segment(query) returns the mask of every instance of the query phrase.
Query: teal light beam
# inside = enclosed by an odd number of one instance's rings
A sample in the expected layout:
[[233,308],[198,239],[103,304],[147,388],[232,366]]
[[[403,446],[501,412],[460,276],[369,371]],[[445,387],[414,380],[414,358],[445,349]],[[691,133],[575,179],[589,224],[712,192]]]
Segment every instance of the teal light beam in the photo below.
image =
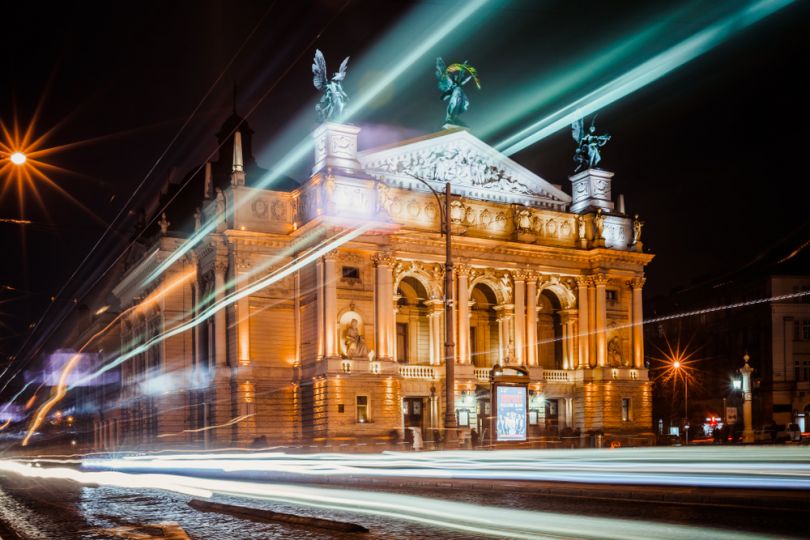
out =
[[[349,104],[344,113],[343,121],[347,121],[360,111],[431,49],[454,32],[457,28],[466,22],[490,1],[488,0],[473,0],[461,4],[459,9],[435,30],[430,33],[428,38],[416,44],[411,44],[414,49],[406,48],[409,52],[403,57],[387,63],[388,69],[382,77],[370,87],[361,91]],[[306,137],[294,145],[254,187],[265,190],[304,159],[313,151],[314,143],[311,137]],[[203,226],[185,241],[144,280],[144,287],[161,275],[216,228],[216,220],[212,220]],[[229,216],[240,206],[252,200],[248,198],[239,203],[239,206],[226,210]],[[379,48],[386,48],[384,42]]]
[[568,127],[574,120],[599,110],[661,78],[679,67],[718,46],[738,32],[789,5],[794,0],[761,0],[695,34],[601,87],[540,120],[497,144],[495,148],[507,155],[511,155],[564,128]]

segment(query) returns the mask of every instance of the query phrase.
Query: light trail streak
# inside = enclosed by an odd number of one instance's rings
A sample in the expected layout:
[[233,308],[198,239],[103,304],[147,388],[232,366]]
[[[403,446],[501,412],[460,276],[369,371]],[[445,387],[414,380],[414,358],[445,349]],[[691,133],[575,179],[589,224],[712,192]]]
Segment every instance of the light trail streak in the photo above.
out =
[[25,219],[5,218],[0,218],[0,222],[5,223],[15,224],[26,225],[31,224],[33,223],[29,220]]
[[76,353],[70,359],[63,370],[61,375],[54,395],[47,402],[43,404],[37,412],[32,422],[31,427],[21,443],[22,446],[27,446],[28,442],[35,431],[41,424],[44,420],[51,408],[63,398],[67,390],[67,378],[70,372],[75,368],[82,356],[82,353]]
[[[659,322],[702,315],[720,311],[743,308],[771,302],[781,302],[795,299],[810,295],[810,291],[798,291],[798,292],[779,295],[738,302],[719,306],[713,306],[689,311],[649,318],[645,319],[639,323],[628,323],[616,324],[614,328],[619,329],[631,328],[635,326],[642,326]],[[596,335],[599,331],[598,329],[591,331],[578,333],[577,336],[581,338]],[[538,340],[538,344],[554,343],[564,338],[554,338]]]
[[91,469],[128,471],[189,473],[193,471],[214,471],[267,480],[289,479],[290,475],[325,477],[344,475],[355,477],[400,477],[572,482],[637,485],[716,487],[756,489],[810,489],[810,457],[803,449],[742,447],[688,448],[635,448],[587,450],[507,450],[410,453],[388,452],[380,454],[286,454],[282,452],[207,454],[198,453],[154,456],[130,456],[121,458],[84,460],[84,466]]
[[196,275],[196,269],[191,269],[153,292],[142,302],[124,311],[116,317],[102,329],[87,340],[77,353],[72,356],[62,370],[59,381],[53,396],[38,409],[21,444],[23,446],[27,446],[31,438],[55,405],[64,398],[68,390],[73,388],[77,384],[67,387],[67,381],[69,376],[73,371],[82,357],[84,350],[99,337],[103,335],[123,317],[134,311],[142,310],[145,306],[149,306],[160,300],[164,296]]
[[222,424],[193,429],[185,429],[180,432],[163,434],[157,436],[157,438],[161,438],[174,436],[186,433],[197,433],[206,431],[230,426],[241,422],[251,417],[255,416],[255,412],[250,414],[242,415],[234,418]]
[[35,382],[33,380],[26,383],[21,390],[20,390],[8,401],[0,412],[1,413],[6,411],[16,399],[24,393],[27,388]]
[[794,0],[761,0],[691,36],[674,46],[606,84],[522,130],[497,144],[495,148],[507,155],[511,155],[568,126],[576,119],[591,114],[656,81],[681,66],[718,46],[745,28],[791,4]]
[[307,255],[281,268],[269,276],[232,293],[219,302],[213,305],[189,321],[163,333],[136,347],[75,383],[70,388],[88,382],[157,344],[171,337],[189,330],[211,317],[218,311],[280,280],[301,268],[313,262],[330,251],[361,235],[371,228],[373,224],[365,224],[346,233],[329,243],[311,252]]
[[10,418],[9,418],[1,425],[0,426],[0,431],[2,431],[6,429],[11,423],[12,419]]
[[726,531],[679,525],[610,518],[601,518],[495,507],[400,494],[346,489],[330,489],[315,487],[203,478],[164,474],[129,474],[113,471],[85,472],[72,469],[31,467],[15,461],[0,461],[0,470],[30,478],[48,479],[55,478],[71,480],[79,483],[139,489],[157,489],[195,496],[210,497],[217,494],[249,499],[268,500],[319,508],[406,520],[442,528],[492,536],[514,538],[595,538],[640,539],[654,538],[671,539],[735,539],[759,537],[736,531]]

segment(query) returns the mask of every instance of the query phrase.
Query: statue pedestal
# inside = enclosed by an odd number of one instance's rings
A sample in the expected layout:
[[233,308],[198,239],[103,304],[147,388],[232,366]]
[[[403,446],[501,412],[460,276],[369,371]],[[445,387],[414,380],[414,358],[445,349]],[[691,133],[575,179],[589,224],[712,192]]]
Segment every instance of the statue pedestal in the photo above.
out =
[[601,209],[605,212],[611,212],[614,208],[611,193],[611,183],[614,173],[597,169],[588,169],[571,176],[573,201],[571,207],[571,212],[581,214],[587,213]]
[[312,135],[315,143],[315,164],[313,168],[313,175],[326,168],[333,168],[337,171],[358,171],[362,169],[357,157],[357,136],[362,128],[356,126],[329,122],[325,122],[314,131]]

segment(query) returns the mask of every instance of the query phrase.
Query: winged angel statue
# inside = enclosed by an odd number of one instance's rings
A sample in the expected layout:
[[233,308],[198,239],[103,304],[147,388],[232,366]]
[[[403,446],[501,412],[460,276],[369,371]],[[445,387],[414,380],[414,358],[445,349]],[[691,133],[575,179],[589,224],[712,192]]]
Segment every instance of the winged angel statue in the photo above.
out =
[[333,74],[331,80],[328,77],[326,64],[324,56],[320,50],[316,50],[312,66],[313,78],[313,83],[316,89],[324,93],[316,107],[316,111],[318,114],[318,120],[322,122],[337,119],[341,116],[348,99],[347,95],[342,88],[341,82],[345,79],[349,57],[346,57],[340,65],[339,71]]
[[468,110],[469,100],[463,90],[463,86],[472,80],[477,88],[481,88],[477,70],[466,61],[460,64],[456,63],[446,67],[442,58],[438,57],[436,61],[436,70],[435,74],[438,82],[438,87],[442,94],[442,99],[448,102],[445,123],[450,124],[460,124],[459,115]]
[[577,144],[577,148],[574,156],[574,160],[576,164],[575,173],[584,167],[591,168],[596,167],[601,160],[600,148],[604,146],[610,139],[612,135],[606,134],[596,135],[595,121],[596,117],[595,115],[586,133],[584,126],[584,122],[582,117],[572,123],[572,137]]

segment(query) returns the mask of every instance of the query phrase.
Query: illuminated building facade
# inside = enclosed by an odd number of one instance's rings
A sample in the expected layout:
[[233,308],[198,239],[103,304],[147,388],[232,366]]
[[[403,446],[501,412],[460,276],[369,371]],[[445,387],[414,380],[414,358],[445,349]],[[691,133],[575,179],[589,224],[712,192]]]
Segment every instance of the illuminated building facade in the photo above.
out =
[[[587,169],[571,177],[573,197],[480,141],[466,129],[454,128],[383,148],[357,151],[359,127],[325,122],[314,133],[315,158],[311,176],[299,185],[259,189],[245,124],[223,146],[227,159],[206,167],[194,187],[203,198],[193,228],[173,229],[171,223],[191,223],[194,206],[160,219],[156,242],[133,261],[115,291],[122,311],[135,306],[121,325],[125,352],[200,316],[202,322],[167,338],[122,365],[121,444],[292,445],[391,444],[418,427],[425,445],[440,436],[444,415],[444,243],[439,202],[416,176],[442,191],[446,180],[452,182],[453,283],[452,298],[455,314],[455,407],[462,434],[485,431],[492,408],[489,391],[492,366],[523,367],[527,375],[527,439],[556,434],[567,428],[631,438],[651,433],[651,389],[644,363],[642,297],[644,267],[653,257],[641,251],[641,223],[625,214],[623,201],[611,199],[611,172]],[[212,222],[217,228],[144,290],[140,285],[189,235]],[[317,251],[361,226],[363,232],[338,246]],[[229,305],[208,315],[208,310],[222,303]]]

